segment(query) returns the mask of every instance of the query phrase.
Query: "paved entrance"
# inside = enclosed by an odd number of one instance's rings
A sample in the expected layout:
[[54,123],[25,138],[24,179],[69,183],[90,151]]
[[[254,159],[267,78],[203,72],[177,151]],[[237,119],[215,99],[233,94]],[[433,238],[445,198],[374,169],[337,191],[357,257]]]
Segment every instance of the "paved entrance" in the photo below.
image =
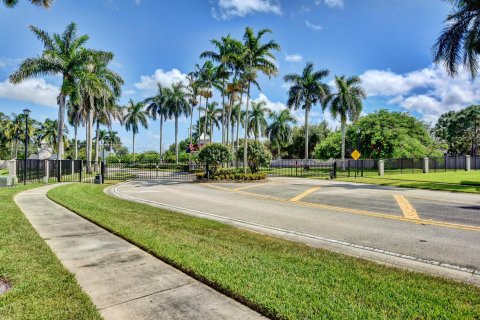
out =
[[[320,246],[354,255],[411,268],[449,276],[446,269],[463,272],[463,276],[454,276],[467,281],[479,281],[480,273],[480,215],[478,195],[418,190],[330,181],[288,178],[275,178],[268,182],[243,184],[232,183],[204,184],[167,180],[133,181],[111,188],[110,192],[116,196],[222,221],[242,227]],[[439,266],[443,267],[443,271],[431,269]]]

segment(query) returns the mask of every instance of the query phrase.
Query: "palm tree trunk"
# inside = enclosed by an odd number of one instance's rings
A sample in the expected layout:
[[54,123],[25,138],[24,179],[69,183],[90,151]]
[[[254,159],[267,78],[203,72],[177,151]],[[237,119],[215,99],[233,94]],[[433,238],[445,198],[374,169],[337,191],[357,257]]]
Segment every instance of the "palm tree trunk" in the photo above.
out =
[[133,140],[132,138],[132,149],[133,159],[133,163],[135,163],[135,133],[132,129]]
[[58,136],[57,134],[58,148],[57,159],[61,160],[63,159],[64,149],[63,137],[64,127],[64,119],[65,107],[66,97],[62,92],[58,97],[59,106],[58,121]]
[[75,156],[75,160],[79,159],[78,158],[78,141],[77,137],[78,131],[78,123],[75,123],[74,128],[74,142]]
[[94,111],[90,110],[88,112],[88,116],[86,128],[86,134],[87,146],[86,144],[87,152],[87,173],[91,173],[92,172],[91,168],[92,154],[92,137],[91,137],[93,122],[93,112]]
[[[200,95],[198,111],[198,125],[197,129],[199,137],[198,136],[199,140],[200,140],[201,134],[200,122],[201,116],[201,104],[202,96]],[[200,141],[199,141],[198,142],[200,145]]]
[[162,159],[163,145],[162,147],[163,141],[163,115],[160,115],[160,139],[159,144],[160,142],[159,149],[159,158],[160,160]]
[[[235,149],[236,157],[236,168],[240,167],[239,166],[239,157],[238,153],[239,147],[239,131],[240,127],[241,109],[243,96],[243,92],[242,93],[241,91],[240,100],[240,109],[237,115],[237,119],[236,138],[236,145]],[[242,87],[242,91],[243,91],[243,86]]]
[[222,144],[226,143],[225,142],[225,123],[226,125],[225,118],[225,78],[223,78],[222,89]]
[[194,106],[192,103],[192,108],[190,117],[190,121],[189,136],[189,143],[192,144],[192,132],[193,118],[193,114]]
[[277,158],[280,159],[281,149],[279,141],[277,141]]
[[247,161],[248,153],[247,149],[248,147],[247,142],[248,134],[247,125],[249,108],[250,92],[250,82],[248,83],[247,94],[246,110],[245,119],[245,123],[244,142],[243,163],[243,170],[245,175],[247,172]]
[[179,160],[178,143],[178,115],[175,115],[175,150],[176,164],[178,164]]
[[206,139],[207,130],[208,116],[208,96],[206,99],[205,109],[205,113],[204,130],[204,138]]
[[308,160],[309,156],[309,147],[308,149],[309,133],[308,121],[309,105],[305,106],[305,150],[304,159],[307,160]]
[[341,151],[342,169],[343,170],[345,170],[345,140],[346,126],[346,122],[342,120],[341,123],[341,132],[342,136]]
[[98,120],[97,118],[96,127],[96,131],[95,148],[95,163],[96,167],[98,165],[99,153],[99,130],[100,125]]

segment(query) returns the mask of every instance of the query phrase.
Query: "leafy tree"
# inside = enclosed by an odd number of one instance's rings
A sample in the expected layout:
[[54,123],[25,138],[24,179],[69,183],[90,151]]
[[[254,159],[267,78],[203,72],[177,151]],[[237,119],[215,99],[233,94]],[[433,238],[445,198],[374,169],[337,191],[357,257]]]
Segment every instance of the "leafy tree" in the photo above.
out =
[[473,156],[479,154],[480,134],[480,105],[473,105],[457,112],[451,111],[441,115],[433,130],[434,135],[448,144],[447,153],[452,155],[465,154],[469,154]]
[[335,84],[337,92],[329,95],[324,106],[324,110],[328,107],[331,114],[334,118],[340,117],[342,139],[341,143],[342,147],[341,152],[341,159],[345,160],[345,149],[346,129],[347,119],[353,122],[355,122],[359,117],[363,108],[362,100],[366,98],[366,95],[364,91],[360,86],[361,81],[359,77],[355,76],[348,78],[335,76]]
[[271,121],[270,125],[266,129],[266,133],[270,140],[272,147],[274,144],[277,148],[277,157],[280,158],[281,156],[281,148],[285,146],[291,142],[292,136],[292,131],[291,124],[296,122],[290,113],[291,112],[287,109],[277,112],[272,112],[269,117]]
[[304,138],[305,136],[304,149],[304,159],[308,159],[309,155],[309,143],[308,141],[309,135],[308,131],[309,127],[308,123],[309,117],[309,113],[312,107],[318,103],[324,104],[330,92],[329,87],[326,83],[322,82],[322,79],[329,75],[329,71],[325,69],[323,70],[314,71],[314,63],[308,62],[303,70],[302,74],[289,74],[284,77],[284,81],[292,84],[288,92],[288,96],[287,107],[297,109],[301,107],[305,112],[305,120],[304,127],[305,131]]
[[[248,153],[247,163],[252,173],[257,173],[261,166],[268,166],[272,160],[272,156],[270,152],[266,146],[259,141],[249,140],[247,146],[248,144]],[[239,154],[243,154],[244,150],[243,151],[244,146],[241,146],[238,151]]]
[[453,11],[449,14],[445,20],[446,26],[433,47],[434,55],[434,59],[436,63],[442,62],[446,68],[447,72],[451,75],[457,74],[459,64],[462,63],[470,72],[474,78],[478,71],[478,55],[480,52],[480,6],[478,0],[449,0],[454,6]]
[[[304,144],[306,140],[305,137],[305,131],[304,126],[296,126],[292,128],[292,138],[291,143],[288,144],[285,149],[287,153],[287,158],[294,159],[301,158],[304,154],[305,147]],[[309,157],[313,156],[313,151],[316,145],[326,138],[331,132],[331,131],[326,121],[322,121],[317,125],[309,125],[308,131],[309,135],[308,142],[309,144],[308,149],[310,153]]]
[[199,161],[209,165],[209,168],[212,172],[214,174],[219,166],[232,160],[232,155],[228,147],[220,143],[210,143],[201,149],[198,155],[198,159]]
[[[46,142],[55,149],[57,148],[58,144],[57,137],[58,139],[58,125],[57,120],[52,120],[48,118],[40,125],[37,135],[37,142],[45,141]],[[65,127],[63,131],[64,132],[63,139],[63,144],[68,146],[68,136],[67,138],[68,129]]]
[[144,128],[148,128],[148,123],[147,116],[143,109],[145,105],[141,102],[134,102],[131,98],[125,115],[123,119],[124,124],[127,131],[132,131],[133,138],[132,142],[132,146],[133,162],[135,162],[135,136],[139,131],[139,126],[143,126]]
[[[360,118],[355,125],[351,125],[346,128],[346,134],[347,138],[346,149],[350,153],[356,148],[358,142],[362,158],[384,159],[395,158],[406,158],[432,156],[442,156],[441,152],[437,150],[436,146],[429,133],[425,124],[409,114],[402,112],[393,112],[383,109],[376,112],[372,113]],[[315,157],[321,159],[333,158],[338,159],[341,155],[341,144],[342,136],[341,132],[334,132],[316,146],[315,151]]]

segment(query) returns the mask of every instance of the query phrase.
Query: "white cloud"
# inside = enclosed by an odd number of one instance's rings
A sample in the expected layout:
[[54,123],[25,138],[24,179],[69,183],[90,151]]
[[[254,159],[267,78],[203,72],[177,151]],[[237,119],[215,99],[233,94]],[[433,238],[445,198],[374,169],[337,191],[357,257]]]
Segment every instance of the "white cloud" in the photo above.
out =
[[159,82],[162,86],[167,87],[171,87],[175,83],[180,82],[187,83],[187,75],[175,68],[174,68],[169,71],[164,71],[163,69],[159,69],[155,70],[154,74],[149,76],[143,75],[140,77],[140,81],[134,84],[138,89],[142,90],[146,94],[154,93],[157,89],[157,83]]
[[0,69],[1,69],[14,66],[14,65],[18,65],[21,61],[21,59],[6,58],[0,57]]
[[323,29],[324,28],[320,25],[311,23],[309,20],[305,20],[305,23],[307,27],[315,31],[319,31]]
[[303,56],[299,54],[293,54],[291,55],[286,55],[285,57],[285,61],[290,62],[301,62],[303,60]]
[[259,13],[273,13],[279,15],[282,13],[280,2],[277,0],[216,0],[210,2],[215,5],[212,8],[212,14],[214,18],[219,19],[226,20],[236,16],[243,17],[250,14]]
[[388,104],[395,104],[409,111],[420,113],[426,121],[431,121],[436,119],[443,113],[452,110],[457,110],[480,101],[480,80],[471,80],[467,71],[461,70],[455,78],[450,77],[443,68],[434,65],[427,68],[422,69],[403,74],[398,74],[388,70],[368,70],[361,75],[362,85],[369,97],[376,96],[385,97],[389,98]]
[[316,0],[315,3],[317,5],[325,4],[327,6],[331,8],[338,7],[338,8],[342,8],[344,5],[344,0]]
[[19,84],[15,85],[11,83],[8,79],[0,83],[0,97],[10,99],[24,101],[42,105],[52,107],[57,107],[57,97],[60,91],[58,87],[48,83],[44,79],[38,78],[26,80]]

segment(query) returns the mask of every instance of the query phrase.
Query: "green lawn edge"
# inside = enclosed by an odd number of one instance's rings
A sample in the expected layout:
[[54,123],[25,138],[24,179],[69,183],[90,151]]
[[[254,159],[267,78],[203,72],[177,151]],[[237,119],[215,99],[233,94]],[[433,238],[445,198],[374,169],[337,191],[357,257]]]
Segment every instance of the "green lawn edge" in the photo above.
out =
[[12,289],[4,295],[0,295],[0,319],[102,319],[96,308],[89,298],[76,281],[75,276],[64,267],[42,238],[38,234],[15,203],[13,199],[18,193],[41,186],[40,184],[29,184],[25,186],[21,185],[11,188],[0,188],[0,278],[6,278],[12,285]]
[[312,319],[321,318],[354,319],[480,319],[480,289],[471,285],[382,265],[376,263],[281,239],[239,229],[214,221],[198,218],[112,197],[102,192],[106,186],[94,185],[71,184],[49,190],[48,197],[54,201],[124,238],[165,261],[272,318],[285,319]]

